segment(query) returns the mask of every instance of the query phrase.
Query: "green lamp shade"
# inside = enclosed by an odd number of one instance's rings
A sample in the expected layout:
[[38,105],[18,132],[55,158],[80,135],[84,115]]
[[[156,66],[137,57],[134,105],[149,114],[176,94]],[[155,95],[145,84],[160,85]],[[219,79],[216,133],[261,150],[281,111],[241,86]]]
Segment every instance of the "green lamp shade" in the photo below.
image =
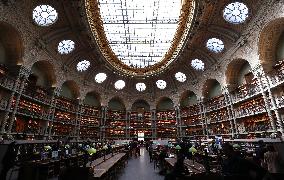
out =
[[239,144],[234,144],[233,147],[235,149],[240,149],[241,148]]
[[189,153],[190,151],[193,155],[198,151],[194,148],[196,147],[192,147],[190,148],[189,149]]
[[43,149],[47,150],[51,150],[52,149],[51,146],[48,145],[43,147],[45,148]]
[[103,146],[104,151],[105,150],[109,149],[108,148],[107,145]]
[[90,148],[86,151],[91,155],[92,155],[96,153],[96,149],[92,148]]
[[181,150],[181,147],[178,145],[176,145],[175,149],[177,150]]
[[66,144],[68,145],[65,145],[65,149],[66,147],[67,149],[70,148],[70,145]]

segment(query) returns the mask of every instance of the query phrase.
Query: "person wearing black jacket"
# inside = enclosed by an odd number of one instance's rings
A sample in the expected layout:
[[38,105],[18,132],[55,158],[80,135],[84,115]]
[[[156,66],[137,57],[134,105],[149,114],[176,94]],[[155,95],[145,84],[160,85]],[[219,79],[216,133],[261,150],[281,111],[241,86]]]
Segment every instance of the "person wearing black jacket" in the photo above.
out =
[[241,157],[234,151],[233,146],[228,143],[224,143],[222,147],[224,155],[226,156],[226,157],[225,161],[224,159],[222,165],[222,170],[224,175],[230,177],[234,177],[245,178],[248,180],[259,180],[263,178],[266,174],[268,172],[259,165],[249,161]]
[[4,156],[3,155],[2,164],[2,170],[0,174],[0,178],[1,180],[5,180],[8,172],[15,164],[16,159],[18,150],[15,144],[15,141],[11,142],[8,146],[7,150]]
[[165,180],[173,180],[177,178],[182,179],[186,176],[185,175],[189,174],[188,170],[184,164],[184,157],[181,155],[180,154],[177,158],[177,161],[174,166],[171,172],[165,176]]

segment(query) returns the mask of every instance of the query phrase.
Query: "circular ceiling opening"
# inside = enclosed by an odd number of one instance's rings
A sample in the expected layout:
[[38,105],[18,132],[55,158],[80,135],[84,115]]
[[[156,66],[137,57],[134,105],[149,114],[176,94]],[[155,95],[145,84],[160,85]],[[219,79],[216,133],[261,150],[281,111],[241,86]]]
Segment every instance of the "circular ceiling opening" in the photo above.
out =
[[114,1],[98,0],[85,0],[86,10],[89,24],[94,37],[102,53],[107,61],[115,68],[121,72],[133,76],[142,76],[154,74],[161,71],[174,61],[185,43],[193,18],[195,7],[195,0],[189,0],[185,1],[177,0],[153,0],[146,3],[144,0],[118,0]]

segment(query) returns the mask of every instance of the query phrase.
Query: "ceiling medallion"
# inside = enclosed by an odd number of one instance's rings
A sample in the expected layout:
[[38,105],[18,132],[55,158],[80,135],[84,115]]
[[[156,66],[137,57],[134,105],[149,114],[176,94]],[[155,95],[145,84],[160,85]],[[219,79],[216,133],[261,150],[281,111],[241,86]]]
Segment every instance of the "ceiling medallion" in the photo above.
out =
[[[158,73],[165,69],[171,63],[175,60],[186,43],[187,37],[190,32],[191,26],[195,13],[195,0],[178,0],[166,1],[163,6],[164,1],[156,0],[150,2],[146,4],[139,0],[113,0],[109,1],[103,0],[85,0],[85,7],[89,25],[97,44],[108,63],[124,74],[134,76],[146,76]],[[170,14],[175,14],[173,17],[169,17]],[[174,9],[178,12],[174,13]]]

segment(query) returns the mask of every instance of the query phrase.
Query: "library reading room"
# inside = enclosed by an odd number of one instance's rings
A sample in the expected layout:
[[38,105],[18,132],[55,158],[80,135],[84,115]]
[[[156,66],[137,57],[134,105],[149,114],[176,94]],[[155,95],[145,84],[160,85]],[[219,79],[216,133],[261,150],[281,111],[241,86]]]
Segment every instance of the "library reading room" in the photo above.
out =
[[0,0],[0,180],[284,180],[284,0]]

